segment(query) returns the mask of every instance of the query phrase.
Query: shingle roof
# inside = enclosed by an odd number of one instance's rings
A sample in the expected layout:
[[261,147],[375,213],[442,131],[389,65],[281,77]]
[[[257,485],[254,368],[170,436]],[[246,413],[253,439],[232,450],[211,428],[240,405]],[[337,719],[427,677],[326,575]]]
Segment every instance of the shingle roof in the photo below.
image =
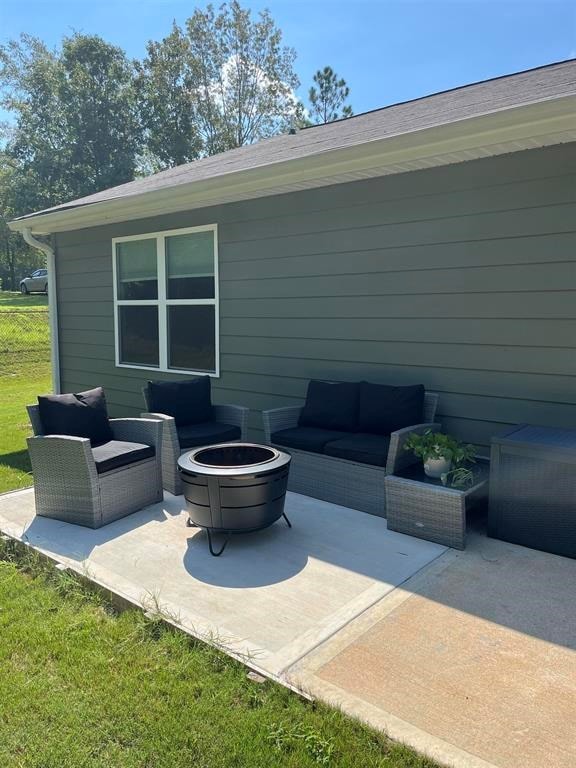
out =
[[361,114],[347,119],[303,129],[294,134],[281,135],[186,164],[29,215],[33,216],[119,198],[124,198],[164,189],[300,159],[320,156],[326,153],[464,120],[518,107],[576,94],[576,59],[562,62],[445,91]]

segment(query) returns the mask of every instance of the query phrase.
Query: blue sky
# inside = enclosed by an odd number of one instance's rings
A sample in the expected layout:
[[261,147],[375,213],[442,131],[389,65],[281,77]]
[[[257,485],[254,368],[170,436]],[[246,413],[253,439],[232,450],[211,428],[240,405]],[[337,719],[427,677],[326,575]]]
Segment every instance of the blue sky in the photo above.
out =
[[[328,64],[347,80],[351,90],[351,102],[356,113],[440,90],[576,56],[576,0],[348,0],[270,0],[266,2],[243,0],[243,4],[255,10],[268,7],[284,35],[284,42],[296,48],[298,55],[296,69],[303,84],[298,94],[304,97],[315,70]],[[56,47],[63,36],[74,30],[97,34],[122,47],[133,57],[142,57],[147,39],[160,39],[168,32],[173,19],[183,22],[201,2],[185,0],[0,0],[0,38],[3,42],[26,31]]]

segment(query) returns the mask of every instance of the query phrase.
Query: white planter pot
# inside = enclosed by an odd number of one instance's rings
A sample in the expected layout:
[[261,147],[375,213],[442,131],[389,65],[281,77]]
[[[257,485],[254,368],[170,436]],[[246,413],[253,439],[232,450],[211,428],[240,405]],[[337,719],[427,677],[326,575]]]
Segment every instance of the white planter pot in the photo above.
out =
[[424,470],[426,475],[433,478],[440,478],[442,474],[444,474],[450,471],[452,463],[450,459],[445,459],[444,457],[435,459],[429,458],[424,463]]

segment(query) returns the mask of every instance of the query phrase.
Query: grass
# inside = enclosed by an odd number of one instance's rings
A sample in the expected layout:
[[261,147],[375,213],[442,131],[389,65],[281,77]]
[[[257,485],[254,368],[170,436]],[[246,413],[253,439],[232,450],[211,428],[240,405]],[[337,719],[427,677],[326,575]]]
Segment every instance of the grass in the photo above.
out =
[[45,313],[47,297],[39,295],[23,296],[17,293],[1,292],[0,297],[0,493],[10,490],[31,485],[30,465],[26,448],[26,438],[31,432],[25,406],[36,401],[36,395],[50,391],[49,332]]
[[267,768],[329,766],[349,768],[431,768],[435,764],[328,706],[310,703],[272,682],[256,683],[247,678],[247,669],[224,654],[135,611],[115,614],[102,598],[88,592],[72,577],[44,564],[33,551],[18,556],[9,542],[0,543],[0,764],[5,768]]
[[25,408],[27,404],[36,402],[36,395],[50,391],[51,383],[49,362],[41,367],[36,363],[22,366],[20,370],[0,374],[0,493],[32,485],[31,469],[26,446],[26,437],[31,434],[30,424]]
[[0,291],[0,311],[29,310],[34,311],[47,309],[48,305],[48,297],[44,294],[34,294],[24,295],[18,292],[4,291]]

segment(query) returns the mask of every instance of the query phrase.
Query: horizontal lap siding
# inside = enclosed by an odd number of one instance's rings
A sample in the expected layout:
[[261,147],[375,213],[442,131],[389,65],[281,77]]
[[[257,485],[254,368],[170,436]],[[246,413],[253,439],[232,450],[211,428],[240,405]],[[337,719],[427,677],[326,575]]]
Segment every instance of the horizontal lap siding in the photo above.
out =
[[421,382],[440,393],[440,417],[448,430],[486,447],[492,434],[517,421],[576,426],[576,145],[567,145],[441,168],[59,235],[57,240],[62,386],[66,391],[104,384],[113,414],[135,414],[142,408],[140,389],[149,373],[114,367],[111,237],[210,223],[219,224],[221,344],[221,378],[213,382],[215,402],[239,402],[253,409],[250,420],[253,438],[262,437],[260,409],[302,402],[309,377],[401,383]]

